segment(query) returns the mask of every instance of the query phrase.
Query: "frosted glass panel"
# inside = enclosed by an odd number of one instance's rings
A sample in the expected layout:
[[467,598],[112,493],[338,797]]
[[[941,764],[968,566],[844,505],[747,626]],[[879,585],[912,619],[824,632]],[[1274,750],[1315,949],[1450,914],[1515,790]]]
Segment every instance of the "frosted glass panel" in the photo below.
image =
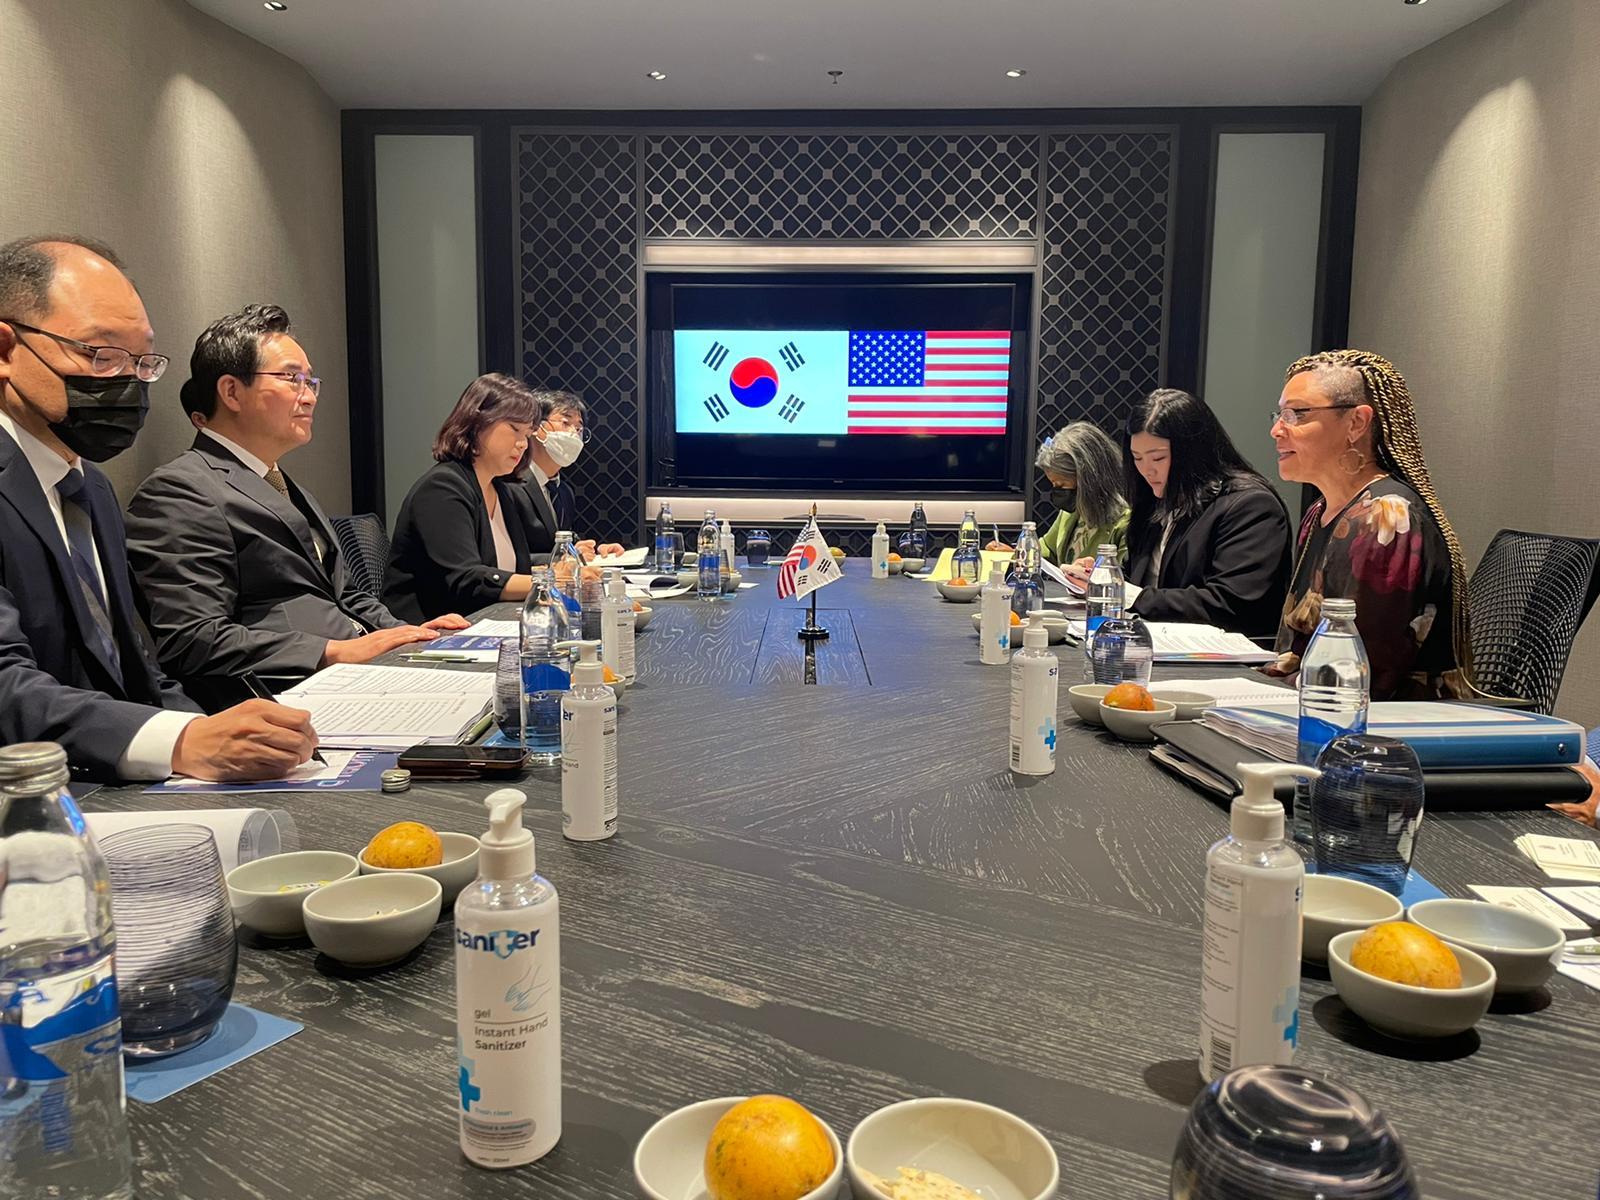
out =
[[[386,521],[391,530],[400,504],[410,487],[432,462],[431,445],[435,433],[465,387],[479,373],[480,353],[476,175],[472,135],[379,135],[375,137],[376,226],[379,289]],[[352,440],[364,434],[352,429]]]
[[1286,366],[1312,348],[1322,203],[1325,136],[1321,133],[1240,133],[1219,135],[1214,204],[1203,395],[1249,461],[1278,486],[1293,516],[1299,512],[1300,485],[1279,482],[1267,413],[1277,403]]

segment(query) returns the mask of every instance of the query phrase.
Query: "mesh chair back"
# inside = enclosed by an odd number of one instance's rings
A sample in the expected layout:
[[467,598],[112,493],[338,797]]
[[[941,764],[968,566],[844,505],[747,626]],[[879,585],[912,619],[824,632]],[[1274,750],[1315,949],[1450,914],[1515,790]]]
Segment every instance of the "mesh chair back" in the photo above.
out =
[[1543,714],[1552,712],[1576,634],[1600,592],[1600,541],[1503,529],[1495,535],[1469,582],[1472,644],[1476,685],[1493,695],[1525,699]]
[[356,586],[377,599],[381,599],[390,547],[390,541],[381,518],[373,514],[358,514],[351,516],[332,517],[331,521],[343,556]]

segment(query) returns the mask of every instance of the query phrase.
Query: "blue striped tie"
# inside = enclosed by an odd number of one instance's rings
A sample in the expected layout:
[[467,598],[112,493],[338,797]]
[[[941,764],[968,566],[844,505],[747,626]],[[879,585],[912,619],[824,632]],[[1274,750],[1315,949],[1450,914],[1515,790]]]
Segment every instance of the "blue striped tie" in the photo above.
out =
[[91,633],[104,660],[120,675],[120,660],[103,588],[95,567],[95,558],[93,522],[85,489],[85,475],[79,470],[72,470],[55,486],[62,501],[62,514],[67,533],[69,557],[94,625]]

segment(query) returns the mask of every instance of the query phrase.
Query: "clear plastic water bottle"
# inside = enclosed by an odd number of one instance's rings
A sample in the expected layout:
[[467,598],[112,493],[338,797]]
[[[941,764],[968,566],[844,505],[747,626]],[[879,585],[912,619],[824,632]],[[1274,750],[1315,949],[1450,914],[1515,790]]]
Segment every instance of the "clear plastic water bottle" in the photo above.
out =
[[1133,682],[1148,687],[1152,675],[1154,655],[1153,635],[1143,620],[1134,614],[1105,617],[1090,640],[1090,672],[1093,683],[1113,686],[1125,682]]
[[918,500],[914,504],[910,520],[909,533],[907,547],[910,552],[909,557],[926,559],[930,548],[930,533],[922,501]]
[[713,509],[707,509],[697,536],[697,598],[702,601],[716,601],[722,593],[720,533]]
[[558,644],[574,639],[576,621],[553,584],[550,570],[535,568],[532,586],[524,605],[521,620],[521,694],[522,744],[531,765],[551,765],[561,758],[561,699],[570,687],[570,657]]
[[4,1172],[0,1188],[6,1196],[53,1197],[62,1200],[121,1200],[132,1195],[132,1158],[125,1113],[120,1020],[113,963],[115,938],[108,870],[69,791],[66,753],[55,743],[24,743],[0,749],[0,962],[0,1159]]
[[[1340,735],[1366,732],[1370,697],[1371,665],[1356,626],[1356,607],[1353,599],[1325,598],[1321,608],[1322,619],[1302,656],[1298,678],[1299,706],[1297,762],[1312,767],[1327,744]],[[1292,827],[1295,842],[1310,844],[1312,837],[1310,784],[1297,784]]]
[[1367,734],[1335,737],[1322,751],[1317,764],[1321,775],[1312,782],[1310,806],[1314,860],[1318,874],[1344,875],[1370,884],[1399,897],[1405,887],[1424,813],[1425,790],[1423,772],[1415,751],[1403,741]]
[[673,535],[675,528],[670,505],[662,502],[656,519],[654,540],[655,554],[654,568],[658,573],[671,574],[676,572],[677,568],[673,547]]
[[952,578],[977,583],[981,576],[981,564],[980,535],[974,509],[967,509],[958,531],[957,547],[953,559]]
[[582,621],[582,604],[579,593],[582,571],[582,559],[576,548],[572,532],[564,530],[556,533],[551,554],[552,586],[554,594],[559,597],[575,621]]
[[1043,608],[1044,595],[1041,560],[1041,548],[1035,523],[1029,520],[1023,523],[1015,548],[1007,580],[1012,589],[1011,608],[1023,620],[1029,612]]
[[1117,549],[1113,543],[1099,545],[1091,572],[1086,596],[1086,631],[1084,641],[1085,659],[1091,661],[1094,636],[1106,618],[1121,617],[1125,601],[1124,579]]

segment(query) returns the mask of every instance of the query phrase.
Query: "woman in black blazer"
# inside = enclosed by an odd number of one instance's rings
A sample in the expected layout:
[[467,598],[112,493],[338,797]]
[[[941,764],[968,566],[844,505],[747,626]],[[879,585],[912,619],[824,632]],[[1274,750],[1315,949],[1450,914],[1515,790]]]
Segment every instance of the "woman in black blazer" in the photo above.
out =
[[1128,493],[1132,499],[1127,571],[1132,611],[1149,620],[1206,623],[1253,637],[1273,636],[1281,617],[1291,568],[1290,527],[1287,511],[1276,491],[1246,462],[1209,408],[1187,392],[1161,388],[1136,405],[1125,450]]
[[519,480],[528,463],[530,437],[540,418],[539,398],[521,382],[503,374],[484,374],[467,387],[439,432],[432,449],[436,463],[413,486],[401,506],[392,541],[383,602],[401,620],[420,621],[445,612],[470,612],[495,602],[523,600],[531,588],[530,566],[535,555],[548,554],[554,534],[544,528]]

